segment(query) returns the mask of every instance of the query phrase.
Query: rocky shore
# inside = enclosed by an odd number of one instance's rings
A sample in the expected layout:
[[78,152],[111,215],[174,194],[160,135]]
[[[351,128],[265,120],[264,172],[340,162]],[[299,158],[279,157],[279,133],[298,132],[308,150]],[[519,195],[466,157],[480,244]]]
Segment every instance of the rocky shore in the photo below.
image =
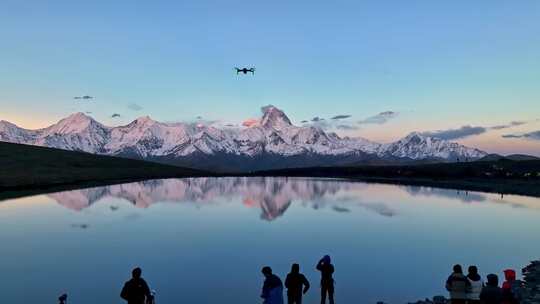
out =
[[522,269],[523,279],[524,283],[523,304],[540,304],[540,260],[535,260],[537,261],[532,261],[529,265]]
[[[522,300],[521,304],[540,304],[540,260],[530,261],[530,264],[523,268],[522,271],[523,283]],[[426,299],[414,302],[410,302],[407,304],[446,304],[451,302],[443,296],[436,296],[431,299],[426,298]],[[502,281],[504,281],[504,278],[500,278],[500,285],[502,285]],[[383,304],[380,302],[376,304]]]

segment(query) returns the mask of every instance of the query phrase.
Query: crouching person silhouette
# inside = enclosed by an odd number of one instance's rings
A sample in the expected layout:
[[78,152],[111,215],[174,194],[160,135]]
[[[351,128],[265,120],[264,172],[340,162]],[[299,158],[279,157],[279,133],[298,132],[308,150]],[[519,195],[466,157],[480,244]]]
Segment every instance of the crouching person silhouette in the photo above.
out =
[[261,298],[265,299],[264,300],[263,304],[284,304],[283,295],[283,286],[282,282],[279,277],[273,274],[271,268],[267,266],[262,268],[262,272],[265,277],[265,279],[262,290]]
[[304,275],[300,273],[300,268],[299,264],[293,264],[291,268],[291,272],[287,276],[285,282],[285,287],[287,288],[287,292],[288,304],[302,304],[302,295],[306,293],[310,287],[309,282]]
[[148,304],[153,303],[153,297],[147,284],[145,280],[141,277],[142,271],[139,267],[132,270],[132,278],[125,283],[120,295],[121,298],[127,301],[128,304]]

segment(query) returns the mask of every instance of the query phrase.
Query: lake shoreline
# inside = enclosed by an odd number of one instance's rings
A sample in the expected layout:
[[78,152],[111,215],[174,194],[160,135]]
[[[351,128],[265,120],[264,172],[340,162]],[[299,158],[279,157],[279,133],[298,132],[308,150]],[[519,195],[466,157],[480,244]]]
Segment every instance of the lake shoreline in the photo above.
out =
[[428,187],[464,191],[471,191],[491,193],[506,195],[519,195],[535,197],[540,197],[540,183],[536,181],[501,179],[442,179],[438,180],[425,178],[416,178],[364,176],[348,176],[344,175],[324,176],[316,174],[310,175],[261,175],[255,174],[249,175],[209,175],[177,176],[166,174],[162,176],[139,176],[131,178],[120,178],[71,181],[67,179],[63,182],[45,183],[7,187],[0,187],[0,201],[4,200],[50,193],[127,183],[149,180],[178,178],[217,177],[226,177],[230,176],[241,177],[289,177],[312,178],[337,178],[345,180],[378,184],[403,185],[411,186]]
[[305,167],[246,172],[211,172],[134,159],[90,154],[88,153],[0,142],[0,165],[3,169],[0,173],[0,200],[25,196],[61,191],[154,179],[177,178],[242,176],[253,177],[296,177],[337,178],[372,183],[433,187],[449,189],[540,197],[540,160],[524,161],[488,161],[449,163],[438,163],[411,165],[371,166],[365,165],[324,167]]

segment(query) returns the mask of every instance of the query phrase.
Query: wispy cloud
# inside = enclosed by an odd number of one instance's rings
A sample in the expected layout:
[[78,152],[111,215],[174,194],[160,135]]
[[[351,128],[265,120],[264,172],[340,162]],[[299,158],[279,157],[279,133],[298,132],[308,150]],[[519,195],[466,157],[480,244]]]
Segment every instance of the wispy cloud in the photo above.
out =
[[335,116],[334,116],[330,119],[335,120],[346,119],[351,117],[351,115],[337,115]]
[[393,111],[386,111],[359,121],[358,120],[358,124],[383,124],[394,118],[398,116],[398,113]]
[[337,129],[342,130],[358,130],[359,128],[359,127],[354,125],[348,124],[340,124],[336,126]]
[[310,120],[313,122],[319,122],[324,120],[326,119],[317,116],[313,118]]
[[135,103],[129,103],[128,105],[128,109],[135,111],[139,111],[143,109],[142,106],[139,105]]
[[117,118],[121,117],[121,115],[117,113],[115,113],[111,115],[111,118]]
[[526,133],[518,134],[507,134],[501,136],[504,138],[522,138],[532,140],[540,140],[540,130],[536,131],[534,131]]
[[[442,139],[451,140],[459,139],[471,136],[479,135],[487,132],[491,130],[501,130],[523,125],[529,123],[529,121],[511,121],[510,123],[492,126],[477,126],[465,125],[458,128],[442,130],[431,131],[423,132],[422,134]],[[503,135],[503,137],[508,138],[519,137],[523,137],[523,135],[507,134],[509,135]]]
[[496,130],[504,129],[522,125],[527,124],[527,121],[513,121],[509,123],[504,125],[498,125],[490,127],[491,129]]
[[424,132],[422,133],[424,135],[438,138],[446,140],[450,140],[459,139],[474,135],[478,135],[486,132],[488,130],[484,127],[466,125],[456,129],[441,130]]

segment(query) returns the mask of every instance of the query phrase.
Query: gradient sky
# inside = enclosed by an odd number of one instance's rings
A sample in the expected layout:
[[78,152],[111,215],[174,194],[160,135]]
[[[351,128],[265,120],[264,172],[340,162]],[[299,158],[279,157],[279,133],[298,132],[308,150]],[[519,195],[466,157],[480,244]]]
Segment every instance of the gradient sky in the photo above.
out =
[[[540,129],[540,1],[306,1],[208,1],[45,1],[3,0],[0,11],[0,118],[27,128],[36,128],[46,126],[73,112],[91,112],[91,116],[108,125],[124,124],[139,116],[148,115],[159,121],[192,121],[201,115],[204,119],[236,123],[260,115],[260,106],[272,104],[284,110],[295,123],[318,116],[328,119],[336,115],[352,115],[344,123],[356,129],[339,133],[357,135],[383,142],[394,140],[412,131],[429,131],[457,129],[468,125],[485,129],[481,134],[455,140],[492,152],[540,154],[540,137],[501,138],[508,134],[520,136]],[[256,66],[256,76],[236,76],[233,66]],[[369,120],[385,110],[398,113],[387,120]],[[95,95],[92,101],[76,101],[73,96]],[[510,125],[511,121],[526,123],[497,130],[493,126]],[[121,118],[110,118],[113,113],[121,114]]]

